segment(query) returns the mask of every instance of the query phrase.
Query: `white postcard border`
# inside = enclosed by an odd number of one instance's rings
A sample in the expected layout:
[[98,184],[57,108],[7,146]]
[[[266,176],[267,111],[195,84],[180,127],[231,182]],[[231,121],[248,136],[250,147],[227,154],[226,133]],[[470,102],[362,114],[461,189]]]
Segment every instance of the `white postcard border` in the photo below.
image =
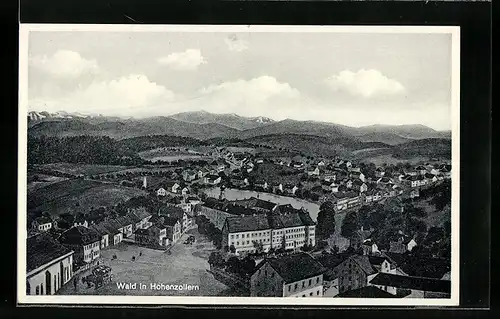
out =
[[[18,164],[18,228],[17,241],[18,247],[17,268],[18,272],[17,283],[17,300],[20,305],[39,304],[57,305],[72,304],[146,305],[200,305],[283,306],[417,306],[435,307],[459,305],[459,269],[460,265],[459,252],[460,220],[459,216],[460,152],[460,27],[456,26],[288,26],[248,25],[162,25],[76,24],[20,24],[19,59],[19,95]],[[451,97],[452,137],[452,167],[451,240],[452,244],[451,261],[451,299],[427,299],[343,298],[309,298],[245,297],[152,296],[96,296],[84,295],[72,296],[60,295],[38,296],[26,295],[26,243],[27,233],[26,229],[27,163],[27,124],[28,102],[28,58],[29,32],[45,32],[53,31],[132,32],[222,32],[226,33],[249,32],[296,32],[375,33],[421,34],[430,33],[452,34],[451,65],[452,88]]]

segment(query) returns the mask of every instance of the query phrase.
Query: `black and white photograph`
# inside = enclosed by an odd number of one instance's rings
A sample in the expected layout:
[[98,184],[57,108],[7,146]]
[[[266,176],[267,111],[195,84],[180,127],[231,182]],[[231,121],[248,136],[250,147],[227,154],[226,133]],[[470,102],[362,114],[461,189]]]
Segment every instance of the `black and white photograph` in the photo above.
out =
[[18,220],[18,299],[20,303],[69,304],[101,303],[112,304],[404,305],[457,306],[459,294],[459,199],[460,27],[428,26],[102,25],[20,24]]

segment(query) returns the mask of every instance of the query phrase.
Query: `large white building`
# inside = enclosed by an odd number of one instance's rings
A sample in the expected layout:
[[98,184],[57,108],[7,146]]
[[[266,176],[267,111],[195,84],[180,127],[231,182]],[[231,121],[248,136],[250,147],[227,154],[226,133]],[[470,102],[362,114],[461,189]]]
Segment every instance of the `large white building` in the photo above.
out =
[[316,242],[315,237],[315,224],[307,211],[295,209],[289,205],[278,206],[270,213],[260,213],[249,215],[239,215],[226,218],[222,231],[223,238],[222,243],[223,246],[234,247],[237,253],[255,253],[260,245],[265,253],[272,248],[277,249],[282,248],[295,250],[306,245],[315,246]]
[[73,251],[63,246],[49,236],[42,234],[27,238],[26,291],[26,295],[53,295],[66,283],[73,277]]

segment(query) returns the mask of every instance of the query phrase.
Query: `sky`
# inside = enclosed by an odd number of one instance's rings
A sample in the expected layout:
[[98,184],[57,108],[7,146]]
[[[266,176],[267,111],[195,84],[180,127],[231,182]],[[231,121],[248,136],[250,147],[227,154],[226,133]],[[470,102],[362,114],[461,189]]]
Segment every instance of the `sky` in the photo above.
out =
[[244,32],[106,32],[84,31],[30,31],[28,43],[28,111],[61,111],[129,117],[167,116],[175,113],[202,110],[214,113],[235,113],[242,116],[263,116],[278,120],[286,119],[323,121],[358,127],[375,124],[423,124],[438,130],[450,130],[451,123],[451,34],[433,33],[412,34],[392,33],[347,33],[327,32],[315,33],[251,32],[251,28]]

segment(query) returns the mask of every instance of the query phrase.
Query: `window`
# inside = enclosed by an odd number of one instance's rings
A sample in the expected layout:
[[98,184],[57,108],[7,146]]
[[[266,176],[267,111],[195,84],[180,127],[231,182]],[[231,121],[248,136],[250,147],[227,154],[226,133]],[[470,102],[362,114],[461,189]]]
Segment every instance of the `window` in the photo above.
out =
[[239,241],[238,242],[237,240],[236,245],[239,245]]
[[234,239],[234,235],[232,233],[230,237],[232,239]]
[[319,289],[317,292],[317,295],[321,294],[320,293]]
[[236,238],[238,239],[239,238],[239,234],[236,234]]
[[305,293],[303,296],[302,294],[302,297],[306,297]]
[[320,279],[319,276],[316,281],[316,283],[319,283]]
[[309,279],[308,285],[311,285],[312,283],[312,279]]
[[296,290],[298,288],[298,284],[296,283],[295,282],[294,289]]
[[310,292],[309,296],[313,296],[313,292]]
[[291,289],[291,285],[288,286],[288,290],[290,293]]
[[36,289],[36,295],[39,295],[40,293],[40,287],[38,286],[37,285],[35,291]]
[[305,282],[303,280],[302,282],[302,288],[306,287],[305,286]]

